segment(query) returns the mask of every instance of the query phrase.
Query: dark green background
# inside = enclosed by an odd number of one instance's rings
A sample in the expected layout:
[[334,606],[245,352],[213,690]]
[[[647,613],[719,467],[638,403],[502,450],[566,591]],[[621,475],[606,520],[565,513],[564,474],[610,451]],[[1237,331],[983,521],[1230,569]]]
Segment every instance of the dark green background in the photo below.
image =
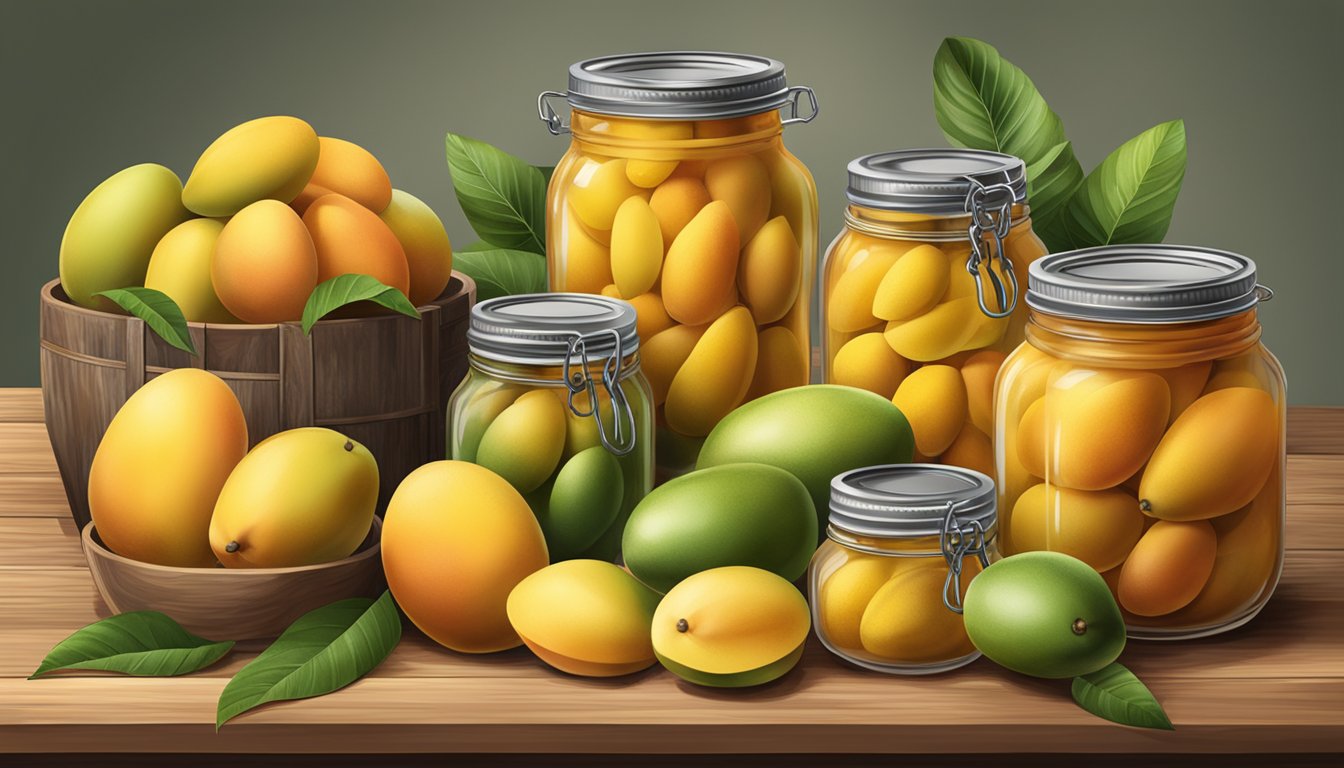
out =
[[1344,3],[1330,0],[1287,2],[1027,2],[677,1],[631,2],[52,2],[0,0],[0,264],[0,387],[38,384],[37,290],[57,272],[57,251],[66,219],[90,188],[122,167],[153,160],[187,175],[197,155],[220,131],[265,113],[301,115],[322,133],[357,141],[379,156],[395,183],[438,209],[459,246],[475,240],[456,206],[443,157],[443,133],[449,130],[484,139],[537,164],[552,164],[566,148],[535,117],[535,94],[544,89],[564,90],[569,63],[592,55],[654,49],[720,49],[764,54],[785,61],[792,82],[814,86],[823,109],[815,123],[787,129],[786,143],[809,165],[819,185],[823,247],[841,225],[845,163],[857,154],[944,142],[932,112],[931,61],[944,35],[984,38],[1026,71],[1062,118],[1086,170],[1127,138],[1163,120],[1186,119],[1190,164],[1168,241],[1211,245],[1249,254],[1279,296],[1262,310],[1266,340],[1288,369],[1290,400],[1297,404],[1344,404],[1344,333],[1344,122],[1340,85],[1344,72]]

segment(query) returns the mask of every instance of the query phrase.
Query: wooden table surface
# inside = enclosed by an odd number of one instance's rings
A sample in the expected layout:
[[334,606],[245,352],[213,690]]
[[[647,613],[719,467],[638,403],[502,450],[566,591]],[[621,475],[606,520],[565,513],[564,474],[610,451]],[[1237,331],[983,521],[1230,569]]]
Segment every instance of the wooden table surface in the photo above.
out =
[[772,753],[777,755],[1102,753],[1219,753],[1226,759],[1260,753],[1338,753],[1344,745],[1344,409],[1294,409],[1290,417],[1287,554],[1282,580],[1270,605],[1249,625],[1220,637],[1185,643],[1130,642],[1121,660],[1143,678],[1167,710],[1177,730],[1160,732],[1119,727],[1090,716],[1071,703],[1068,681],[1038,681],[1007,673],[984,659],[948,674],[911,678],[885,676],[846,666],[812,642],[799,668],[775,683],[754,690],[718,691],[692,687],[659,668],[615,680],[587,680],[554,673],[521,649],[480,658],[441,650],[410,627],[393,655],[373,675],[322,699],[270,705],[241,716],[215,733],[215,700],[226,682],[258,649],[235,651],[225,663],[187,678],[149,679],[93,675],[26,681],[48,649],[74,630],[107,615],[86,568],[45,431],[38,390],[0,390],[0,756],[27,753],[207,753],[222,761],[231,753],[410,753],[646,755]]

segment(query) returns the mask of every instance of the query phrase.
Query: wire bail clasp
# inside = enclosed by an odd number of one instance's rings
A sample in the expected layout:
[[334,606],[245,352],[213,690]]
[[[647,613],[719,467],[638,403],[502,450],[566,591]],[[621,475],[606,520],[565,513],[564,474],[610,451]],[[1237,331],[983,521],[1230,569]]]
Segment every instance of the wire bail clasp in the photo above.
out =
[[[1014,197],[1013,189],[1006,184],[985,185],[971,177],[966,177],[971,185],[964,202],[964,209],[972,218],[968,230],[972,253],[967,261],[966,270],[974,278],[978,303],[982,312],[990,318],[1004,318],[1012,313],[1018,301],[1018,283],[1011,260],[1004,253],[1003,242],[1011,228]],[[983,277],[979,268],[983,262],[998,304],[998,311],[986,306],[983,288]],[[999,262],[999,269],[1007,279],[1007,287],[995,270],[993,262],[997,258]],[[986,252],[986,234],[992,236],[992,247]]]
[[559,135],[570,132],[570,125],[564,122],[562,117],[550,103],[550,99],[555,98],[568,99],[568,93],[548,90],[540,93],[537,100],[538,116],[546,125],[549,132],[553,135]]
[[963,568],[964,560],[967,555],[976,555],[981,563],[982,569],[989,566],[987,548],[988,544],[983,527],[979,520],[972,520],[963,528],[955,518],[956,502],[949,501],[941,535],[941,546],[943,555],[948,565],[948,574],[943,591],[943,600],[946,607],[958,615],[963,613],[962,596],[960,592],[960,578]]
[[[610,452],[618,456],[628,455],[635,449],[636,433],[632,407],[619,381],[622,362],[624,358],[623,343],[620,333],[612,328],[584,335],[577,333],[570,339],[563,369],[563,374],[568,391],[567,404],[570,411],[581,418],[591,416],[596,420],[600,442]],[[611,356],[602,364],[601,383],[612,403],[613,429],[610,438],[599,406],[597,383],[592,379],[586,344],[606,334],[613,338],[613,350]],[[587,392],[589,408],[582,411],[575,403],[575,395]],[[573,364],[576,357],[581,365],[581,370],[575,370]]]

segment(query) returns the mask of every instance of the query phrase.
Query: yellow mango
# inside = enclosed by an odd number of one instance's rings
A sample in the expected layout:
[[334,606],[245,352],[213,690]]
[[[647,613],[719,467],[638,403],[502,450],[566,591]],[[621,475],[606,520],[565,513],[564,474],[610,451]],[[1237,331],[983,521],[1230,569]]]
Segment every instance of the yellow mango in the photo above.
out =
[[615,284],[610,284],[603,287],[600,293],[604,296],[615,299],[621,299],[621,295],[619,289]]
[[913,361],[928,362],[949,356],[968,347],[972,338],[982,326],[979,318],[983,316],[974,297],[967,297],[941,303],[926,313],[905,321],[892,321],[887,324],[884,334],[887,341],[897,353]]
[[745,400],[752,400],[769,393],[808,384],[809,368],[802,345],[791,330],[784,326],[773,326],[761,330],[758,336],[758,351],[756,369]]
[[694,349],[708,326],[674,325],[642,342],[640,350],[641,368],[650,384],[655,406],[662,405],[665,401],[674,378]]
[[924,244],[914,247],[903,255],[889,268],[879,284],[874,299],[872,311],[874,316],[883,320],[905,320],[927,312],[937,304],[947,290],[948,282],[947,257],[938,247]]
[[348,197],[335,193],[319,198],[310,205],[303,215],[303,221],[310,234],[317,255],[319,283],[344,274],[368,274],[408,296],[410,288],[409,265],[403,248],[389,226],[374,213]]
[[453,257],[451,244],[443,223],[430,207],[416,197],[398,189],[392,189],[390,201],[379,215],[403,247],[409,271],[409,298],[416,307],[427,304],[437,299],[451,280]]
[[849,650],[861,650],[860,625],[864,612],[875,593],[885,584],[904,561],[914,562],[923,558],[886,557],[855,552],[842,565],[822,581],[817,600],[818,629],[833,646]]
[[[863,649],[887,661],[910,664],[925,664],[956,659],[973,653],[975,649],[966,633],[961,616],[947,608],[943,598],[947,571],[945,567],[916,566],[902,569],[874,594],[863,614],[860,625],[860,636]],[[966,558],[960,581],[961,595],[981,568],[979,561],[973,558]]]
[[648,191],[631,183],[626,174],[626,159],[615,159],[600,163],[586,158],[572,181],[567,197],[569,203],[579,221],[593,230],[611,231],[619,207],[628,198],[635,196],[647,199]]
[[215,244],[224,225],[213,219],[194,219],[181,223],[165,234],[154,249],[143,281],[145,287],[161,291],[174,300],[188,322],[217,323],[233,323],[240,322],[224,306],[216,294],[211,281],[211,265]]
[[1046,467],[1049,457],[1046,447],[1046,397],[1039,397],[1025,410],[1017,427],[1015,443],[1017,450],[1017,459],[1025,470],[1035,476],[1042,477],[1046,476]]
[[329,137],[319,137],[319,150],[318,161],[309,183],[346,196],[375,213],[381,213],[392,200],[392,187],[390,179],[385,169],[372,153],[358,145],[345,140]]
[[750,155],[741,155],[711,161],[705,169],[705,186],[713,200],[726,202],[736,223],[739,236],[738,249],[745,247],[767,220],[771,204],[770,196],[771,184],[764,163],[757,157]]
[[939,458],[940,463],[967,468],[980,472],[991,478],[995,477],[995,468],[993,448],[990,438],[968,421],[962,427],[957,436]]
[[303,221],[289,206],[274,200],[261,200],[246,207],[231,218],[217,237],[211,264],[211,281],[216,294],[231,314],[248,323],[270,323],[299,320],[307,301],[318,281],[319,265],[313,240]]
[[1259,389],[1235,387],[1215,391],[1198,398],[1172,425],[1154,451],[1140,483],[1140,498],[1148,515],[1164,520],[1200,520],[1227,514],[1247,505],[1261,491],[1282,454],[1280,410],[1269,394]]
[[994,423],[993,400],[996,376],[1005,359],[1005,354],[996,350],[981,350],[969,356],[960,366],[960,371],[968,393],[968,410],[971,423],[984,434],[989,435],[994,432]]
[[1269,391],[1268,372],[1264,359],[1258,351],[1254,349],[1230,358],[1214,361],[1209,379],[1204,388],[1205,394],[1223,389],[1242,387]]
[[555,472],[565,446],[566,417],[561,404],[552,393],[540,389],[525,393],[503,410],[483,433],[475,462],[500,475],[522,493],[532,492]]
[[641,197],[630,197],[621,203],[616,213],[611,230],[611,272],[622,297],[628,299],[645,293],[653,287],[662,265],[663,245],[659,223],[648,203]]
[[666,421],[670,427],[683,435],[695,437],[705,436],[725,416],[744,400],[755,371],[758,353],[758,340],[755,325],[749,311],[744,307],[738,306],[728,311],[710,325],[671,382],[665,406]]
[[844,344],[836,353],[832,362],[830,383],[856,387],[870,391],[890,399],[910,372],[910,364],[891,349],[881,333],[871,332],[856,337]]
[[967,392],[959,371],[949,366],[926,365],[910,373],[895,391],[892,401],[907,419],[913,431],[917,450],[928,457],[938,456],[953,443],[967,418]]
[[742,252],[738,272],[738,280],[744,304],[750,309],[757,324],[768,324],[780,320],[797,300],[801,285],[802,259],[798,244],[787,220],[781,216],[768,221],[747,244]]
[[725,202],[714,201],[704,207],[685,227],[669,247],[662,274],[662,296],[667,313],[681,324],[702,325],[713,321],[735,304],[737,295],[735,280],[739,258],[738,231],[731,211]]
[[626,172],[627,177],[632,184],[642,188],[654,188],[664,182],[676,169],[678,162],[674,160],[670,161],[635,159],[627,161]]
[[817,223],[817,195],[813,178],[800,161],[781,146],[775,151],[765,152],[760,155],[766,163],[771,182],[771,205],[769,217],[784,216],[789,222],[791,229],[801,245],[814,240]]
[[270,116],[245,122],[227,131],[210,144],[198,159],[182,191],[182,204],[200,216],[219,217],[232,216],[251,204],[264,199],[274,199],[287,204],[299,195],[311,178],[319,162],[320,144],[318,136],[309,124],[297,118],[285,116]]
[[673,321],[664,308],[661,297],[656,293],[651,292],[638,295],[628,299],[629,303],[635,308],[637,316],[637,332],[642,342],[650,339],[657,334],[673,325]]
[[1171,368],[1159,369],[1153,371],[1165,379],[1171,392],[1171,407],[1168,419],[1168,426],[1176,420],[1202,393],[1209,379],[1212,368],[1212,361],[1203,361]]
[[665,248],[670,247],[683,228],[692,220],[699,211],[711,202],[709,194],[700,178],[674,176],[658,186],[653,192],[649,202],[650,207],[658,220]]
[[1119,577],[1117,595],[1120,606],[1130,613],[1141,616],[1159,616],[1169,614],[1191,603],[1208,582],[1216,559],[1217,537],[1214,529],[1207,520],[1164,521],[1156,523],[1141,537],[1125,561]]
[[611,256],[608,246],[593,238],[576,218],[571,207],[566,206],[565,219],[559,256],[562,266],[550,273],[551,290],[599,294],[605,286],[614,284]]
[[898,244],[873,244],[854,253],[843,272],[836,281],[826,301],[827,324],[831,331],[846,333],[863,330],[881,322],[872,312],[875,295],[885,274],[905,251],[904,247]]
[[1123,490],[1083,491],[1052,486],[1043,483],[1031,487],[1020,496],[1012,508],[1009,525],[1015,551],[1052,551],[1064,553],[1083,561],[1099,572],[1110,570],[1124,562],[1144,531],[1144,518],[1134,497]]
[[613,136],[645,143],[675,142],[694,138],[694,123],[687,121],[622,117],[616,117],[604,121],[604,125],[595,128],[594,133],[606,133]]

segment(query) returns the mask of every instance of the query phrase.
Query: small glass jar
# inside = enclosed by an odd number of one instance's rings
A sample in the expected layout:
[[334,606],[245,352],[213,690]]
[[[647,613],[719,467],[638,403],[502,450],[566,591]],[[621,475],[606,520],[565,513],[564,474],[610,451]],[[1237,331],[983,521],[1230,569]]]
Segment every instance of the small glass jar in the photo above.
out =
[[839,657],[868,669],[896,674],[930,674],[966,665],[980,655],[967,637],[961,615],[961,601],[972,578],[998,557],[995,491],[992,480],[980,472],[941,465],[915,464],[863,468],[841,474],[832,480],[828,534],[811,561],[808,574],[813,624],[822,643]]
[[1030,267],[1028,340],[1005,361],[997,384],[995,441],[1004,552],[1052,550],[1078,557],[1101,573],[1117,597],[1131,638],[1180,639],[1219,633],[1248,622],[1268,600],[1281,572],[1285,502],[1285,379],[1279,363],[1262,344],[1256,306],[1271,293],[1257,285],[1255,264],[1245,257],[1213,249],[1163,245],[1127,245],[1086,249],[1047,256]]
[[993,378],[1007,353],[1021,342],[1026,312],[1018,303],[1018,281],[1024,278],[1028,265],[1047,251],[1032,229],[1026,200],[1026,181],[1023,161],[1007,154],[967,149],[916,149],[881,153],[857,158],[849,164],[845,227],[830,246],[825,257],[822,297],[824,378],[826,382],[861,387],[893,400],[912,423],[918,460],[967,467],[992,476]]
[[578,294],[538,294],[498,297],[474,305],[467,334],[469,370],[449,402],[448,427],[451,458],[481,464],[505,478],[524,496],[541,524],[552,562],[580,557],[614,561],[618,556],[624,525],[633,507],[651,490],[653,474],[653,418],[650,387],[641,372],[634,309],[625,301]]
[[[767,58],[724,53],[670,52],[600,57],[571,66],[568,93],[542,93],[538,112],[553,133],[572,132],[572,144],[551,175],[547,203],[548,278],[550,290],[601,294],[625,299],[636,306],[644,369],[652,387],[659,426],[657,460],[660,480],[693,468],[703,437],[732,409],[763,394],[808,383],[810,371],[810,307],[817,246],[817,202],[814,182],[806,167],[783,146],[782,133],[786,124],[810,121],[817,112],[811,89],[787,86],[783,64]],[[564,96],[571,110],[567,125],[548,100]],[[799,115],[803,97],[811,109]]]

